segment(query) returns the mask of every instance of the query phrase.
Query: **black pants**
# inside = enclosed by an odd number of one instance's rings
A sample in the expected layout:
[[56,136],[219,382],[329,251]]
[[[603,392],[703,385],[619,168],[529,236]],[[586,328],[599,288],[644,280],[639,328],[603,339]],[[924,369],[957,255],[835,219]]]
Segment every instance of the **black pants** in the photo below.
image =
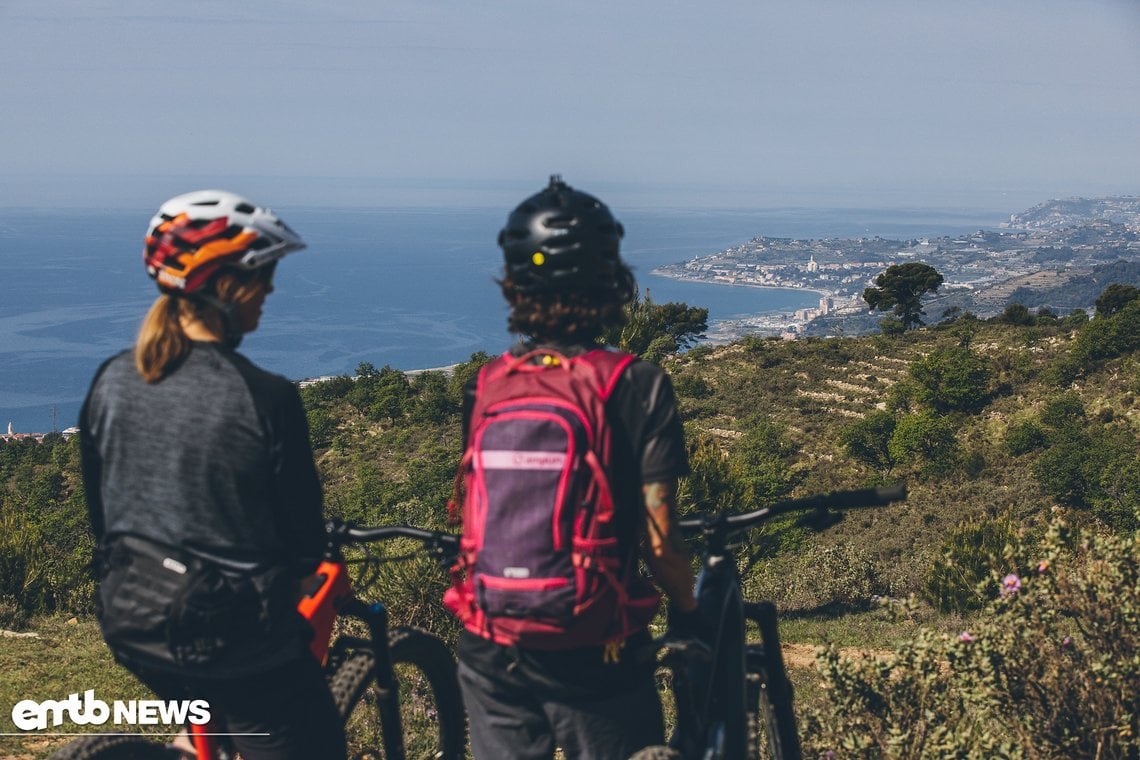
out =
[[663,743],[663,723],[660,699],[656,690],[653,661],[640,658],[636,650],[648,643],[648,635],[635,637],[625,649],[622,663],[605,663],[601,647],[561,652],[534,652],[496,645],[464,632],[459,643],[459,680],[470,723],[471,744],[476,760],[551,760],[558,745],[569,759],[581,760],[623,760],[645,746]]
[[134,673],[149,687],[164,700],[203,699],[209,703],[211,716],[224,722],[224,732],[244,735],[232,737],[233,744],[246,760],[341,760],[346,757],[345,737],[341,721],[320,666],[308,652],[298,658],[267,672],[233,679],[209,679],[145,671]]

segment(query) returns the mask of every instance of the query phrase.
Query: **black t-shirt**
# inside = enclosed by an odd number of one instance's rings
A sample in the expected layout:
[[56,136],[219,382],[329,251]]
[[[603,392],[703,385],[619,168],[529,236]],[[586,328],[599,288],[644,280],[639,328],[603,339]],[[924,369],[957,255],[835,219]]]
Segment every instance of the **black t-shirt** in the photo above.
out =
[[[615,495],[615,518],[619,540],[630,543],[637,540],[638,521],[643,503],[642,484],[669,481],[688,475],[689,469],[682,426],[669,376],[661,368],[649,362],[635,359],[624,371],[606,406],[612,437],[612,484]],[[600,647],[587,647],[573,652],[519,652],[511,648],[510,658],[520,658],[536,680],[563,684],[567,687],[598,689],[600,683],[613,692],[632,682],[633,672],[644,671],[647,666],[630,652],[617,667],[604,664]],[[492,673],[502,666],[506,648],[465,631],[461,634],[457,650],[461,660],[478,672]],[[463,415],[464,446],[474,401],[475,380],[466,387]],[[549,346],[563,355],[574,356],[596,347],[592,346]],[[510,349],[513,355],[521,355],[536,346],[521,344]],[[641,633],[631,644],[643,644],[649,638]]]

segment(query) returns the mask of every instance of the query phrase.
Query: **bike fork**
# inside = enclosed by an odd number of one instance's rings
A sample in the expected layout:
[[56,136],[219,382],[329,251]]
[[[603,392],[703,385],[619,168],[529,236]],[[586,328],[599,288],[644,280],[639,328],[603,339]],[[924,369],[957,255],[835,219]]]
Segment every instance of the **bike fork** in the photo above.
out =
[[757,624],[761,635],[762,647],[749,649],[747,653],[747,673],[760,676],[756,678],[748,678],[746,684],[749,707],[759,707],[760,689],[767,690],[767,700],[772,710],[779,735],[776,739],[784,758],[801,758],[801,751],[793,704],[793,689],[787,674],[780,643],[775,605],[770,602],[744,604],[745,617]]
[[[377,688],[377,709],[383,726],[401,726],[398,686],[388,646],[388,611],[381,603],[367,604],[360,600],[353,598],[346,603],[344,612],[365,621],[369,628],[374,660],[373,675]],[[385,757],[394,760],[403,760],[405,753],[402,731],[382,731]]]

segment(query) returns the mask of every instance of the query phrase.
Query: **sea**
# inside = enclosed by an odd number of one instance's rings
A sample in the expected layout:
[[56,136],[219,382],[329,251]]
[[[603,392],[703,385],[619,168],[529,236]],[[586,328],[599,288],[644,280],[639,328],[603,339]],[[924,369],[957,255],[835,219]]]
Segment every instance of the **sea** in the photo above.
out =
[[[261,366],[295,380],[353,372],[363,362],[405,370],[443,367],[468,359],[476,350],[496,354],[512,342],[506,330],[507,311],[495,283],[502,261],[494,240],[506,217],[503,209],[459,208],[290,208],[275,209],[308,243],[308,248],[287,258],[279,269],[258,330],[247,336],[239,350]],[[74,425],[92,375],[105,358],[128,347],[157,292],[141,266],[142,238],[153,209],[40,209],[0,208],[0,432],[50,432]],[[790,289],[765,289],[680,281],[650,274],[655,267],[714,253],[758,236],[808,239],[871,236],[908,239],[993,229],[1008,216],[1009,209],[766,209],[630,209],[617,213],[626,230],[622,254],[634,271],[641,289],[657,302],[678,301],[709,308],[710,323],[818,305],[816,293]]]

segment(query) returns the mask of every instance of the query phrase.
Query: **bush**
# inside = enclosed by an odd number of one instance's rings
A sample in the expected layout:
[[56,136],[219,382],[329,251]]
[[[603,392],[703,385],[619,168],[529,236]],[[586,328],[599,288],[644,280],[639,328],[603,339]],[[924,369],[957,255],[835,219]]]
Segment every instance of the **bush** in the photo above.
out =
[[878,410],[869,414],[864,418],[842,428],[839,434],[840,443],[851,457],[859,462],[883,473],[889,473],[895,463],[890,451],[889,444],[895,429],[896,421],[894,415],[886,411]]
[[1025,305],[1015,302],[1008,305],[1000,316],[996,317],[996,321],[1007,324],[1023,326],[1033,325],[1035,321],[1033,316]]
[[964,345],[937,349],[910,366],[909,374],[917,385],[917,399],[938,411],[975,411],[983,406],[988,399],[992,370],[989,361]]
[[1050,400],[1040,414],[1048,446],[1032,465],[1032,472],[1044,491],[1064,505],[1089,509],[1109,526],[1125,530],[1137,527],[1137,509],[1140,505],[1140,446],[1128,423],[1114,424],[1115,415],[1105,424],[1089,424],[1083,404],[1077,395],[1069,393]]
[[778,578],[770,577],[761,582],[760,594],[775,601],[782,610],[861,609],[869,607],[874,596],[883,593],[883,584],[879,578],[873,558],[866,550],[847,544],[841,544],[834,546],[811,546],[797,554],[786,563],[777,563]]
[[706,398],[712,394],[712,389],[702,376],[696,372],[683,372],[673,376],[672,380],[678,396],[696,399]]
[[680,482],[678,493],[678,505],[685,511],[699,510],[705,512],[730,511],[740,511],[744,489],[733,471],[727,455],[714,439],[706,435],[691,437],[689,447],[690,474]]
[[1038,558],[1004,577],[993,576],[1005,593],[996,595],[975,625],[955,636],[926,629],[887,658],[844,659],[834,647],[817,658],[823,679],[823,705],[805,712],[805,756],[818,757],[829,751],[845,758],[887,759],[918,758],[1135,758],[1140,751],[1140,534],[1113,536],[1079,532],[1061,521],[1054,521],[1040,550],[1024,543],[1019,549]]
[[892,317],[885,317],[878,322],[882,334],[888,336],[898,336],[904,334],[906,330],[906,326],[902,320]]
[[1011,456],[1020,456],[1040,448],[1046,444],[1046,435],[1039,425],[1032,421],[1023,421],[1010,427],[1007,432],[1003,443],[1006,450]]
[[1108,286],[1097,299],[1095,304],[1097,316],[1110,316],[1118,312],[1130,302],[1140,298],[1140,289],[1127,284],[1113,283]]
[[957,449],[954,424],[949,419],[937,416],[928,411],[905,416],[897,421],[888,446],[891,459],[896,462],[915,465],[930,472],[939,472],[944,471],[952,466]]
[[9,468],[7,478],[0,488],[0,597],[17,608],[4,614],[11,618],[54,611],[78,612],[90,610],[94,581],[90,568],[93,546],[82,489],[72,483],[78,468],[78,438],[66,442],[58,438],[40,444],[2,444]]
[[1085,374],[1096,369],[1102,362],[1140,349],[1140,299],[1133,299],[1120,306],[1118,310],[1108,315],[1099,315],[1082,326],[1075,339],[1069,354],[1059,359],[1052,369],[1054,382],[1064,385]]
[[1079,425],[1085,416],[1085,410],[1083,402],[1076,393],[1067,393],[1062,395],[1050,398],[1044,405],[1040,414],[1040,419],[1043,424],[1056,431],[1064,429],[1074,425]]
[[940,551],[941,556],[927,572],[923,580],[923,598],[941,612],[963,612],[980,609],[993,594],[994,587],[985,588],[985,583],[997,572],[1007,567],[1002,559],[1007,547],[1017,538],[1013,522],[1008,516],[998,518],[983,517],[960,524],[944,542]]
[[786,441],[786,431],[766,417],[757,414],[746,422],[744,434],[733,446],[729,459],[729,466],[733,477],[740,487],[741,503],[736,506],[737,510],[754,509],[787,495],[794,485],[794,478],[788,462],[795,452],[795,448]]

